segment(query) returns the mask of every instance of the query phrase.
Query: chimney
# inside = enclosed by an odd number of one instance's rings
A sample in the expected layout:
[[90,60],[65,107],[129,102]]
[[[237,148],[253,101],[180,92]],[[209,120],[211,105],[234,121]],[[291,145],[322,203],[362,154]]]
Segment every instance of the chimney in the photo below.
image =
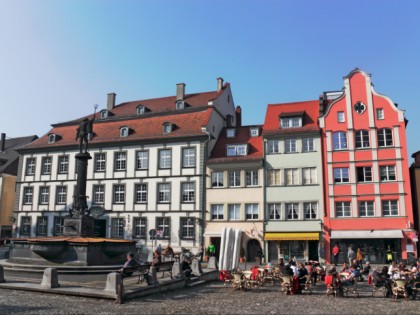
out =
[[108,96],[107,99],[107,110],[109,111],[113,109],[115,107],[116,95],[115,93],[108,93],[107,96]]
[[0,152],[3,152],[5,149],[5,143],[6,135],[5,133],[1,133],[1,150]]
[[222,90],[223,86],[223,82],[224,82],[223,78],[219,77],[218,79],[217,77],[217,90],[218,92]]
[[242,122],[241,107],[238,105],[236,108],[236,127],[240,127],[242,126]]
[[183,100],[184,100],[185,94],[185,84],[183,83],[178,83],[177,86],[176,97],[176,101]]

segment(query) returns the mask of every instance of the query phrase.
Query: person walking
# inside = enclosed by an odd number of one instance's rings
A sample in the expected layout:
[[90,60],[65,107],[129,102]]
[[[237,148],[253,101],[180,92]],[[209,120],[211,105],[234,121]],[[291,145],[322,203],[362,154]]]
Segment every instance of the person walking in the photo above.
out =
[[210,257],[214,257],[215,255],[215,246],[211,241],[208,247],[208,249],[210,256]]
[[356,258],[357,262],[357,267],[358,265],[359,270],[362,270],[363,266],[363,260],[364,256],[360,247],[357,248]]
[[349,261],[349,265],[350,267],[353,263],[353,260],[356,259],[356,256],[354,251],[352,245],[350,245],[348,250],[348,254],[347,254]]
[[336,267],[338,263],[339,250],[339,247],[337,243],[335,243],[335,247],[334,245],[332,252],[333,256],[333,262]]

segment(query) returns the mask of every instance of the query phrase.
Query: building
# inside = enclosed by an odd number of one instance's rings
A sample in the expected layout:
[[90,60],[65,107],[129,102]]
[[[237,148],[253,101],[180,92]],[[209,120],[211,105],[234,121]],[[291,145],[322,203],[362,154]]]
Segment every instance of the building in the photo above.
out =
[[319,119],[319,125],[322,131],[324,174],[324,186],[326,213],[324,221],[324,232],[326,261],[330,262],[331,249],[335,242],[340,246],[339,263],[347,260],[347,250],[351,245],[355,251],[359,246],[365,254],[365,259],[373,263],[385,263],[385,257],[388,247],[394,254],[394,260],[413,259],[416,255],[416,250],[413,244],[413,226],[414,222],[409,175],[406,135],[406,121],[402,110],[387,97],[376,93],[371,82],[370,76],[357,68],[344,77],[344,89],[340,94],[327,92],[320,98],[323,114]]
[[420,150],[412,154],[412,158],[414,158],[414,162],[410,166],[410,178],[412,193],[413,206],[414,222],[414,227],[415,231],[412,233],[415,233],[413,240],[417,246],[417,253],[420,249],[418,239],[418,234],[420,230],[420,172]]
[[[93,128],[95,135],[89,145],[89,151],[93,158],[88,164],[87,189],[89,204],[105,209],[95,218],[95,236],[134,239],[151,248],[150,230],[155,229],[160,243],[165,247],[168,243],[177,250],[181,247],[194,248],[201,246],[205,215],[206,161],[220,132],[227,124],[236,125],[236,114],[230,85],[217,78],[217,91],[189,94],[185,94],[185,83],[177,84],[176,95],[167,97],[115,104],[116,94],[108,93],[107,108],[100,111],[94,121]],[[63,219],[68,213],[76,181],[75,155],[79,150],[75,137],[80,122],[85,118],[92,119],[93,114],[76,120],[54,124],[48,134],[19,150],[23,157],[20,163],[17,186],[18,201],[15,205],[18,221],[18,236],[25,237],[60,235],[63,231]]]
[[0,143],[0,238],[3,238],[12,236],[12,227],[15,221],[15,217],[13,215],[13,211],[15,199],[15,184],[18,171],[19,155],[16,150],[21,146],[25,145],[38,138],[37,136],[33,136],[13,138],[6,139],[6,134],[2,132]]
[[277,262],[279,258],[290,259],[295,258],[301,260],[318,260],[323,258],[322,250],[323,238],[322,239],[324,208],[323,201],[322,148],[320,132],[317,122],[319,114],[319,101],[314,101],[268,105],[263,130],[265,167],[266,175],[265,203],[266,207],[265,216],[265,228],[264,232],[265,248],[269,261]]
[[206,247],[211,241],[215,246],[217,256],[219,252],[222,228],[227,227],[242,230],[241,254],[249,261],[255,261],[258,251],[263,249],[264,190],[263,154],[262,147],[262,126],[258,125],[246,126],[240,126],[240,107],[237,107],[238,127],[228,126],[223,130],[217,142],[207,163],[207,208],[205,238]]

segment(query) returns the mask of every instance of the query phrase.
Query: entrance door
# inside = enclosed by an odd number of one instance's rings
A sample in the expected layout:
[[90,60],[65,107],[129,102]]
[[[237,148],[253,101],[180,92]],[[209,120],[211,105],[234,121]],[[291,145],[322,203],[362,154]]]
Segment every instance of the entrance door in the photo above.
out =
[[106,219],[95,219],[94,222],[94,236],[97,237],[106,237]]
[[247,248],[247,261],[249,261],[254,262],[256,257],[258,256],[257,254],[260,249],[261,251],[261,247],[259,241],[255,239],[252,239],[248,241]]
[[215,257],[216,255],[217,259],[219,259],[220,251],[221,237],[211,237],[210,240],[213,244],[215,247]]
[[318,261],[319,257],[318,256],[318,241],[308,241],[308,256],[309,260],[311,260]]

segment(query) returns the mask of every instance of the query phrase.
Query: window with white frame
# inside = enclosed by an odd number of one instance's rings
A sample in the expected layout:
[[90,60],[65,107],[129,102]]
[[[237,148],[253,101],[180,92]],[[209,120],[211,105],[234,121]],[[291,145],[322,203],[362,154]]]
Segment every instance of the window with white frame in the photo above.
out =
[[285,169],[284,172],[285,170],[286,181],[286,185],[290,186],[291,185],[299,185],[299,180],[298,169],[296,168],[294,169]]
[[269,154],[280,153],[279,144],[279,140],[268,140],[268,152]]
[[111,233],[113,238],[124,238],[124,229],[125,223],[123,218],[112,218],[111,221],[112,232]]
[[164,134],[168,134],[172,132],[173,130],[173,125],[170,123],[166,123],[164,124],[163,125],[163,132]]
[[211,220],[223,220],[224,218],[223,204],[215,204],[211,205]]
[[52,164],[52,157],[43,157],[42,160],[42,174],[45,175],[47,174],[51,174]]
[[258,220],[259,209],[258,204],[246,204],[245,206],[245,210],[246,220]]
[[241,185],[241,171],[229,171],[228,174],[229,187],[240,187]]
[[95,155],[95,172],[104,172],[106,169],[106,154],[104,153],[98,153],[96,154]]
[[269,169],[268,171],[267,169],[268,186],[280,186],[281,184],[281,170],[279,169]]
[[31,236],[31,233],[32,221],[30,216],[23,216],[21,217],[20,232],[20,236]]
[[243,156],[247,155],[247,144],[239,144],[235,145],[227,145],[227,156]]
[[305,219],[308,220],[312,220],[317,219],[318,207],[318,206],[317,202],[306,202],[302,205],[304,206],[304,211]]
[[105,187],[104,185],[94,185],[93,188],[93,203],[96,204],[102,204],[104,203],[104,199]]
[[231,220],[239,220],[241,219],[240,210],[240,204],[229,204],[228,207],[228,219]]
[[33,187],[24,187],[23,192],[23,203],[26,204],[32,204],[33,202],[33,191],[34,191]]
[[47,236],[48,234],[48,217],[46,216],[39,216],[41,217],[37,217],[36,231],[36,235],[39,236]]
[[340,124],[341,123],[345,122],[345,115],[343,111],[338,111],[337,114],[337,120]]
[[294,117],[281,117],[281,128],[295,128],[302,127],[302,117],[300,116],[296,116]]
[[125,185],[121,184],[117,184],[113,186],[114,190],[114,195],[113,193],[114,198],[113,202],[116,204],[120,204],[125,203]]
[[358,182],[372,182],[372,167],[357,167],[356,170],[357,174],[357,178]]
[[185,102],[183,101],[177,101],[176,104],[176,108],[177,110],[184,109],[185,107]]
[[159,217],[161,218],[156,218],[156,229],[159,233],[163,239],[169,239],[170,237],[170,233],[171,223],[170,218],[164,217]]
[[342,150],[347,149],[347,137],[346,132],[342,131],[337,132],[333,133],[333,149],[336,150]]
[[386,166],[380,166],[380,180],[383,181],[395,181],[396,179],[396,175],[395,166],[392,166],[388,165]]
[[194,218],[189,218],[185,217],[187,218],[181,218],[181,235],[180,235],[182,239],[193,239],[195,235],[195,227],[194,222],[195,222]]
[[135,184],[135,203],[147,203],[147,194],[148,196],[147,184],[145,183],[141,183],[139,184]]
[[382,210],[383,216],[398,216],[399,212],[398,207],[398,201],[396,200],[383,200],[382,203]]
[[55,142],[57,137],[56,136],[55,134],[49,134],[48,137],[48,143],[53,143]]
[[162,183],[158,184],[158,202],[161,203],[169,203],[171,198],[171,185],[168,183]]
[[41,188],[40,186],[39,200],[39,204],[48,204],[49,202],[49,193],[50,191],[48,186],[42,186]]
[[137,115],[144,115],[146,112],[146,110],[144,106],[140,105],[137,107]]
[[355,147],[358,148],[370,148],[370,140],[369,131],[367,130],[357,130],[356,132],[355,143]]
[[299,204],[297,203],[287,203],[285,204],[286,214],[287,220],[299,220]]
[[311,152],[315,151],[315,149],[314,138],[303,138],[302,143],[303,148],[303,152]]
[[223,172],[212,172],[212,187],[224,187],[224,179]]
[[64,217],[56,216],[54,216],[53,227],[53,233],[55,236],[59,235],[63,235],[64,229]]
[[191,147],[187,148],[183,148],[182,151],[182,164],[184,168],[191,167],[195,167],[196,165],[196,150],[194,147]]
[[108,114],[109,114],[107,110],[103,109],[105,110],[101,110],[100,113],[100,118],[103,119],[108,118]]
[[148,169],[149,153],[148,151],[137,151],[136,154],[136,169],[139,170],[146,170]]
[[250,135],[251,137],[255,137],[259,136],[259,128],[257,127],[254,127],[250,128]]
[[235,129],[227,129],[226,132],[226,136],[227,138],[231,138],[235,137]]
[[280,217],[281,211],[281,204],[279,203],[272,203],[268,204],[269,219],[272,220],[280,220],[281,216]]
[[114,166],[115,171],[122,171],[126,170],[127,160],[127,156],[126,152],[116,152],[115,155],[115,168]]
[[383,108],[377,108],[376,111],[376,116],[377,120],[383,120],[384,118],[384,112]]
[[33,175],[35,174],[36,164],[36,158],[27,158],[26,163],[26,175]]
[[66,204],[67,200],[67,187],[65,186],[57,186],[56,191],[56,203],[59,204]]
[[348,183],[349,181],[349,169],[347,168],[334,168],[333,173],[334,171],[334,183]]
[[312,167],[308,168],[302,168],[303,181],[303,185],[310,185],[317,184],[317,172],[315,167]]
[[246,185],[247,187],[258,186],[259,184],[258,174],[258,170],[250,170],[245,172],[246,178]]
[[195,200],[195,183],[193,182],[188,182],[186,183],[182,183],[181,187],[182,193],[182,202],[188,203],[190,202],[194,202]]
[[67,174],[68,172],[69,161],[69,157],[65,155],[63,156],[59,156],[58,159],[58,173],[61,174]]
[[171,168],[171,150],[169,149],[161,149],[163,150],[159,150],[159,168],[162,169],[167,169]]
[[297,152],[296,143],[296,139],[285,139],[285,153],[295,153]]
[[147,218],[143,217],[137,217],[133,218],[133,238],[138,239],[146,239],[147,237]]
[[120,130],[120,137],[128,137],[129,133],[129,128],[127,127],[121,127]]
[[336,202],[335,205],[335,213],[336,217],[350,217],[351,215],[351,211],[350,202]]
[[359,216],[362,217],[370,217],[374,216],[374,202],[372,201],[359,201]]
[[386,128],[382,129],[379,129],[378,132],[378,146],[381,147],[388,147],[393,146],[393,136],[392,129]]

